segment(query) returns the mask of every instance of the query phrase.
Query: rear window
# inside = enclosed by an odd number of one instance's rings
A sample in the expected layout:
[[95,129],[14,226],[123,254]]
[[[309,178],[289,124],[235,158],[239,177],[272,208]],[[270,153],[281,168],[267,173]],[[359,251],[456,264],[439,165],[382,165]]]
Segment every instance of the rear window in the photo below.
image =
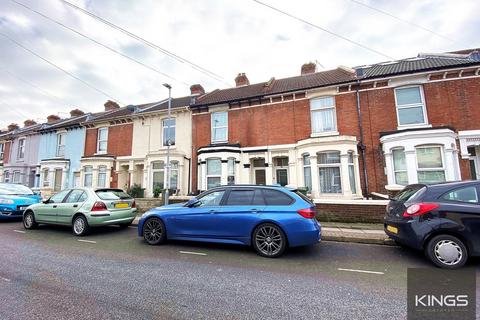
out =
[[98,197],[102,200],[122,200],[131,199],[131,196],[121,190],[111,189],[107,189],[103,190],[98,190],[95,192]]
[[303,200],[312,205],[314,205],[313,201],[304,194],[298,190],[292,190],[293,194],[294,193],[303,199]]
[[230,191],[228,198],[225,205],[264,205],[265,203],[262,195],[261,190],[246,189],[241,189],[235,190]]
[[393,200],[401,202],[406,202],[410,200],[413,200],[419,197],[425,191],[426,187],[422,185],[415,185],[417,186],[413,186],[407,187],[401,191],[394,197],[393,196]]
[[284,193],[280,191],[274,190],[264,189],[263,191],[266,204],[267,205],[289,205],[293,203],[294,201],[291,197]]

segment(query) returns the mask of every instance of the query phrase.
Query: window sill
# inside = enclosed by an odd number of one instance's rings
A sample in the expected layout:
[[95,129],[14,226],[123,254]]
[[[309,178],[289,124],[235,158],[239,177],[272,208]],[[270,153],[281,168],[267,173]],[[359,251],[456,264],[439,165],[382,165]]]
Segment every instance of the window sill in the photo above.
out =
[[321,137],[334,136],[338,136],[339,134],[339,132],[337,131],[330,131],[328,132],[312,133],[310,137],[314,138],[315,137]]
[[401,125],[397,126],[397,130],[415,129],[427,128],[431,128],[433,126],[430,124],[419,124],[417,125]]
[[226,141],[211,141],[211,144],[214,145],[223,144],[228,143],[228,140],[224,140]]
[[97,152],[94,154],[95,156],[100,155],[107,155],[107,154],[106,150],[105,152],[101,151],[103,152]]

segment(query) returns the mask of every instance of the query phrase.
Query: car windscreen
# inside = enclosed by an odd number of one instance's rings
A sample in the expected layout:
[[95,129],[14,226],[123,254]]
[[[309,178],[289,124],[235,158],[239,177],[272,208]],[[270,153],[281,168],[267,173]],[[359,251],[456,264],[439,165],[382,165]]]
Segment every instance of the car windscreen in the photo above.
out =
[[0,184],[0,195],[33,195],[33,193],[29,188],[22,185],[14,184]]
[[131,199],[131,196],[121,190],[111,189],[101,189],[103,190],[98,190],[95,192],[98,197],[102,200],[124,200]]
[[409,186],[404,189],[398,193],[395,197],[392,198],[392,200],[400,202],[405,202],[414,200],[414,199],[419,197],[425,191],[426,187],[423,185],[412,185],[414,186]]

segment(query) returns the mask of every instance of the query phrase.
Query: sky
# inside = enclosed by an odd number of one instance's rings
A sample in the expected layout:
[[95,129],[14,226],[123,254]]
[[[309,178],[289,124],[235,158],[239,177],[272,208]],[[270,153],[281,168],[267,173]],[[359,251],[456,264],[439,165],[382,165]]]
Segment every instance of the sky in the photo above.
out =
[[[416,56],[420,52],[443,52],[480,47],[478,32],[480,28],[480,1],[474,0],[311,0],[263,0],[261,1],[340,36],[336,36],[273,10],[253,0],[67,0],[183,59],[179,61],[132,38],[84,14],[59,0],[15,0],[122,54],[139,61],[143,66],[117,54],[27,9],[11,0],[0,0],[0,129],[17,122],[21,127],[26,118],[45,123],[47,115],[54,114],[68,118],[70,110],[78,108],[86,112],[100,112],[107,100],[115,100],[122,106],[163,100],[169,96],[164,83],[171,84],[173,97],[189,95],[190,84],[201,84],[206,91],[233,86],[235,76],[243,71],[252,83],[299,75],[302,64],[311,61],[317,63],[317,70],[328,70],[341,65],[351,67]],[[44,61],[39,56],[67,71],[70,76]],[[32,54],[7,38],[12,39],[37,55]],[[198,66],[207,71],[200,72]]]

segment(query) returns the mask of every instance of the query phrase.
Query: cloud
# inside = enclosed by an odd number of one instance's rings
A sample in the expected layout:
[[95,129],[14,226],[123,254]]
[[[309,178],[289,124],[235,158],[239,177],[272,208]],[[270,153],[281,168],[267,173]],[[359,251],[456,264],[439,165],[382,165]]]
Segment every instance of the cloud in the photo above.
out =
[[[327,69],[342,65],[353,66],[385,61],[386,57],[361,48],[327,33],[280,14],[253,1],[215,0],[193,1],[162,1],[68,0],[146,39],[223,77],[226,82],[233,84],[233,79],[238,72],[246,72],[251,83],[265,81],[274,76],[278,78],[299,75],[302,63],[316,60]],[[161,84],[168,82],[172,84],[174,96],[188,95],[188,84],[200,83],[208,90],[227,87],[224,83],[213,79],[172,58],[138,42],[57,1],[18,0],[29,6],[103,43],[167,74],[177,80],[172,80],[121,57],[9,1],[0,1],[0,31],[125,104],[135,104],[165,99],[167,92]],[[454,40],[450,41],[407,23],[394,19],[348,0],[330,1],[311,1],[263,0],[267,3],[395,58],[411,57],[420,52],[441,52],[479,46],[477,34],[480,24],[476,14],[480,11],[480,2],[473,0],[374,1],[360,0],[369,5],[414,22]],[[102,110],[107,97],[59,71],[0,36],[0,128],[12,122],[24,123],[26,116],[41,120],[53,113],[67,112],[74,107],[93,112]],[[20,78],[41,89],[34,88]]]

